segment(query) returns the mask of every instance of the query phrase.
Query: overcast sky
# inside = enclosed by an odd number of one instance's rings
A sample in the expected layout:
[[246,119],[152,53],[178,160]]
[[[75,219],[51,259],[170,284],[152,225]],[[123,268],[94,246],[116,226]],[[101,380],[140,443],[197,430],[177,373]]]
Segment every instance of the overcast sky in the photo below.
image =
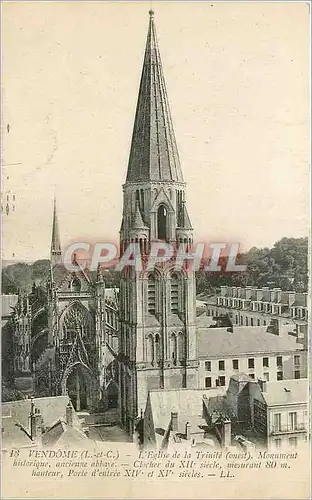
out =
[[[302,237],[308,235],[309,137],[308,119],[309,113],[309,20],[308,3],[199,3],[193,2],[153,2],[156,26],[175,131],[184,175],[188,185],[187,193],[188,207],[198,242],[240,242],[245,250],[254,246],[269,246],[284,236]],[[72,241],[118,241],[122,203],[122,184],[125,179],[137,96],[148,25],[149,2],[88,2],[59,3],[27,2],[8,3],[3,5],[3,164],[3,192],[16,195],[16,210],[4,218],[4,259],[33,259],[49,257],[53,196],[56,191],[62,244]]]

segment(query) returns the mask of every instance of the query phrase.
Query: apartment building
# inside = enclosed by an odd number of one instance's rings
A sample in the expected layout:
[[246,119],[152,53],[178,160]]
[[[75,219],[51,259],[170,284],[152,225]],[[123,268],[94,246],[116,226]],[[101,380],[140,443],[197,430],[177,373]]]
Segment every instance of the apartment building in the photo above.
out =
[[227,386],[231,376],[241,372],[246,373],[250,380],[262,379],[268,381],[275,381],[287,379],[299,379],[307,376],[307,352],[295,337],[285,334],[275,335],[267,331],[270,327],[247,327],[233,326],[233,333],[227,328],[199,328],[197,332],[197,358],[199,362],[198,377],[198,388],[211,388],[221,386]]
[[225,314],[229,315],[234,325],[247,326],[268,326],[272,317],[278,319],[280,325],[288,325],[291,332],[307,347],[308,304],[308,294],[291,291],[283,291],[279,288],[270,289],[269,287],[257,288],[249,286],[245,288],[241,287],[221,286],[220,294],[209,298],[206,301],[207,312],[208,316],[215,317]]
[[250,392],[250,396],[251,405],[253,409],[252,414],[253,427],[257,433],[265,435],[266,444],[269,451],[275,451],[280,449],[297,448],[308,440],[308,429],[309,425],[308,412],[308,379],[302,379],[300,380],[293,380],[270,382],[264,382],[260,384],[252,384]]

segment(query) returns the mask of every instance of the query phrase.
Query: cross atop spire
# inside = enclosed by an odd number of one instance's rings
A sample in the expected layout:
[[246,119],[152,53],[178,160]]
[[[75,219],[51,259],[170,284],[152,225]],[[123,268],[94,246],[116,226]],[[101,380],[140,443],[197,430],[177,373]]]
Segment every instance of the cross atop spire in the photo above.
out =
[[61,263],[61,253],[62,255],[61,248],[59,231],[56,204],[56,198],[54,197],[53,219],[52,228],[51,252],[51,265],[52,267],[57,264]]
[[154,10],[149,10],[149,25],[144,59],[138,98],[127,175],[127,182],[166,181],[174,181],[183,182],[183,178],[172,123],[160,54],[157,41],[154,19]]

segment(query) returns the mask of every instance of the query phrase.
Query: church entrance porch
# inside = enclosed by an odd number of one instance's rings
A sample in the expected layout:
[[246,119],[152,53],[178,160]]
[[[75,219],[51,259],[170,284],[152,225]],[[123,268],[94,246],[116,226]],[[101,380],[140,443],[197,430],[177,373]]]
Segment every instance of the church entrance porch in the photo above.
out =
[[74,407],[77,412],[88,410],[92,410],[96,406],[99,393],[96,382],[93,377],[90,369],[85,365],[81,363],[77,363],[65,372],[61,385],[61,391],[63,395],[67,394],[71,400]]
[[79,367],[76,367],[67,378],[67,392],[69,396],[76,411],[86,410],[90,405],[90,399],[89,395],[90,387],[88,389],[88,382]]

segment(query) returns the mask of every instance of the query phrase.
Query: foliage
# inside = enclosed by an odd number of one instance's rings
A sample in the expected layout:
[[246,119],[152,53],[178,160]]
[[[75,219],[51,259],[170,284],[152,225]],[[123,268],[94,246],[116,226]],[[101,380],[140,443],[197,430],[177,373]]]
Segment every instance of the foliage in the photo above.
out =
[[2,402],[7,402],[20,400],[24,399],[24,397],[23,393],[14,388],[10,387],[9,386],[4,380],[2,380],[2,384],[1,395]]
[[33,264],[21,263],[12,264],[2,269],[2,294],[17,294],[19,289],[21,289],[30,292],[34,283],[37,285],[46,279],[49,273],[50,265],[50,261],[46,259],[35,261]]
[[259,248],[253,247],[246,253],[238,256],[237,260],[237,264],[247,264],[247,271],[243,273],[232,273],[226,272],[226,258],[221,258],[218,265],[221,265],[222,271],[217,273],[206,272],[202,269],[196,274],[198,293],[213,293],[219,287],[223,285],[236,286],[254,286],[259,287],[268,286],[271,288],[278,287],[284,290],[294,290],[298,292],[306,291],[308,286],[308,238],[287,238],[285,237],[274,244],[273,248]]

